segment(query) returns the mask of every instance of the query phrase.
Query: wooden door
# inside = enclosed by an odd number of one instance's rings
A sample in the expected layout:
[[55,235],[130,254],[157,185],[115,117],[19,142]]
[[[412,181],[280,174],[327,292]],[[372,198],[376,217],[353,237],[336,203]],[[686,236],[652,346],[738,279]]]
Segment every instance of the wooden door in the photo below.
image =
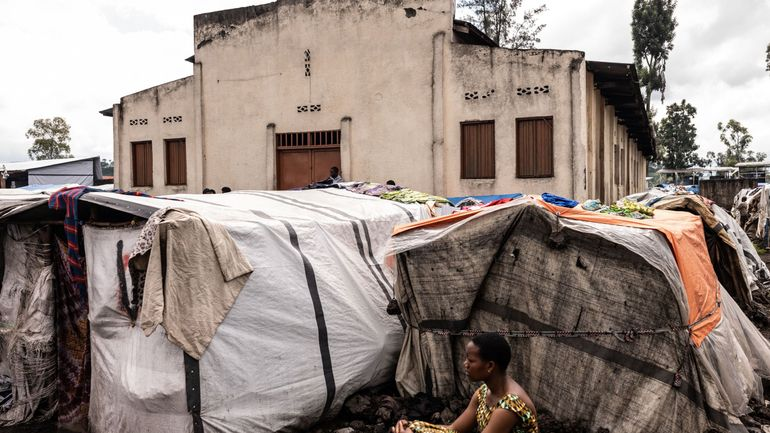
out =
[[276,133],[276,164],[278,189],[283,190],[303,187],[315,182],[328,178],[330,169],[332,166],[340,167],[340,130],[330,130],[326,131]]
[[[315,149],[311,150],[312,154],[312,177],[313,181],[318,181],[323,180],[329,177],[330,168],[335,166],[340,168],[340,148],[331,148],[329,149]],[[344,179],[344,173],[342,175]]]

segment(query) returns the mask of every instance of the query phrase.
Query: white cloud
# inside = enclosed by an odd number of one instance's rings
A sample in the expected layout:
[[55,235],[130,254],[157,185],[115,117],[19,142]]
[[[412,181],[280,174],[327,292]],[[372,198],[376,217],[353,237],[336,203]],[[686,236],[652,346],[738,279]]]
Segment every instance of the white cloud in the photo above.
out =
[[[696,122],[700,152],[723,150],[716,127],[718,122],[734,118],[747,127],[754,137],[751,149],[770,153],[770,73],[764,71],[764,53],[770,38],[770,3],[765,0],[717,1],[679,0],[676,15],[679,24],[667,68],[666,104],[686,99],[697,108]],[[541,46],[552,48],[574,48],[585,52],[589,60],[633,62],[630,28],[633,0],[585,0],[581,1],[554,0],[545,2],[549,8],[541,20],[548,25],[543,32]],[[526,0],[525,7],[532,8],[544,1]],[[658,117],[666,113],[657,95]]]
[[[193,66],[183,60],[193,53],[192,27],[194,14],[242,6],[243,2],[204,0],[161,2],[142,0],[119,4],[106,0],[35,0],[0,0],[0,40],[4,41],[4,61],[0,76],[0,160],[24,160],[30,143],[23,135],[35,118],[64,116],[72,127],[72,151],[77,156],[98,155],[112,157],[112,121],[97,113],[128,94],[191,74]],[[721,149],[715,123],[733,118],[743,123],[755,137],[753,150],[770,152],[770,74],[764,71],[764,51],[770,39],[770,3],[766,0],[714,1],[679,0],[677,15],[679,25],[667,71],[668,85],[666,100],[671,103],[685,98],[699,109],[696,120],[702,152]],[[525,8],[531,8],[546,2],[548,9],[540,20],[548,25],[542,33],[542,47],[583,50],[589,60],[632,62],[630,28],[632,0],[525,0]]]

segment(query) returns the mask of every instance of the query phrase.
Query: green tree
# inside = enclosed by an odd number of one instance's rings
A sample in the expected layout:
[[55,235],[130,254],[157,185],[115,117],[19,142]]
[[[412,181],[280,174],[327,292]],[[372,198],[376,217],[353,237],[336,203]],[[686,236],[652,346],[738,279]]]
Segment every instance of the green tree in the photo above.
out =
[[667,60],[670,52],[673,48],[673,40],[675,36],[675,29],[678,23],[674,16],[677,0],[635,0],[632,15],[631,31],[632,35],[634,60],[639,74],[640,86],[645,87],[645,103],[647,111],[650,112],[651,96],[654,90],[660,92],[663,102],[666,86],[665,72]]
[[537,23],[538,16],[546,10],[545,4],[533,9],[527,10],[521,10],[523,0],[460,0],[457,5],[461,8],[468,8],[472,14],[465,18],[479,28],[500,46],[518,49],[527,49],[532,48],[541,41],[538,36],[546,25]]
[[70,127],[64,119],[60,117],[55,117],[52,119],[40,119],[34,120],[33,125],[26,133],[26,138],[33,138],[34,142],[28,150],[29,158],[35,160],[39,160],[65,158],[73,158],[69,145],[70,139]]
[[101,159],[100,163],[103,177],[104,176],[113,176],[114,174],[114,161],[112,160],[105,159]]
[[718,153],[716,157],[719,166],[734,166],[738,163],[763,161],[767,156],[764,152],[755,152],[749,149],[749,146],[753,140],[753,136],[749,133],[748,129],[739,122],[731,118],[726,124],[719,122],[717,128],[720,132],[720,139],[727,147],[726,151]]
[[769,72],[770,72],[770,42],[767,46],[766,51],[766,71]]
[[694,142],[698,133],[693,121],[697,112],[696,108],[683,99],[680,103],[673,103],[666,108],[666,115],[661,121],[657,133],[657,139],[663,149],[663,155],[659,158],[666,168],[681,169],[696,165],[701,162],[696,152],[699,146]]

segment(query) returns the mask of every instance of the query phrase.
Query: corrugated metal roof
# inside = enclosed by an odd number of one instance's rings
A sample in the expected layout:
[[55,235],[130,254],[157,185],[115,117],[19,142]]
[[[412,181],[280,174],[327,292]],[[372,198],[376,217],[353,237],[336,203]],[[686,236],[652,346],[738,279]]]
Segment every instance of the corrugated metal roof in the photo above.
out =
[[0,171],[3,171],[3,165],[8,172],[24,171],[63,164],[88,160],[95,160],[99,163],[99,156],[94,156],[90,157],[71,158],[44,160],[36,160],[17,162],[0,162]]

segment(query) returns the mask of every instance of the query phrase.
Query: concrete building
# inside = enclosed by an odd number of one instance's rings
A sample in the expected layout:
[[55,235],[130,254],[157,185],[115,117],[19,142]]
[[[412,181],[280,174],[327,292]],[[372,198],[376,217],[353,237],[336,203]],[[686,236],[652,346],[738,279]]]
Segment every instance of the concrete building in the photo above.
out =
[[519,192],[532,193],[549,192],[579,199],[597,197],[608,200],[645,188],[646,159],[655,149],[634,68],[629,64],[589,62],[580,51],[540,50],[513,50],[501,48],[470,24],[454,19],[454,0],[280,0],[274,3],[195,15],[193,75],[126,96],[103,114],[113,117],[115,186],[154,193],[201,192],[204,187],[243,189],[286,189],[325,178],[331,166],[339,166],[345,179],[385,182],[388,178],[415,189],[448,196]]

